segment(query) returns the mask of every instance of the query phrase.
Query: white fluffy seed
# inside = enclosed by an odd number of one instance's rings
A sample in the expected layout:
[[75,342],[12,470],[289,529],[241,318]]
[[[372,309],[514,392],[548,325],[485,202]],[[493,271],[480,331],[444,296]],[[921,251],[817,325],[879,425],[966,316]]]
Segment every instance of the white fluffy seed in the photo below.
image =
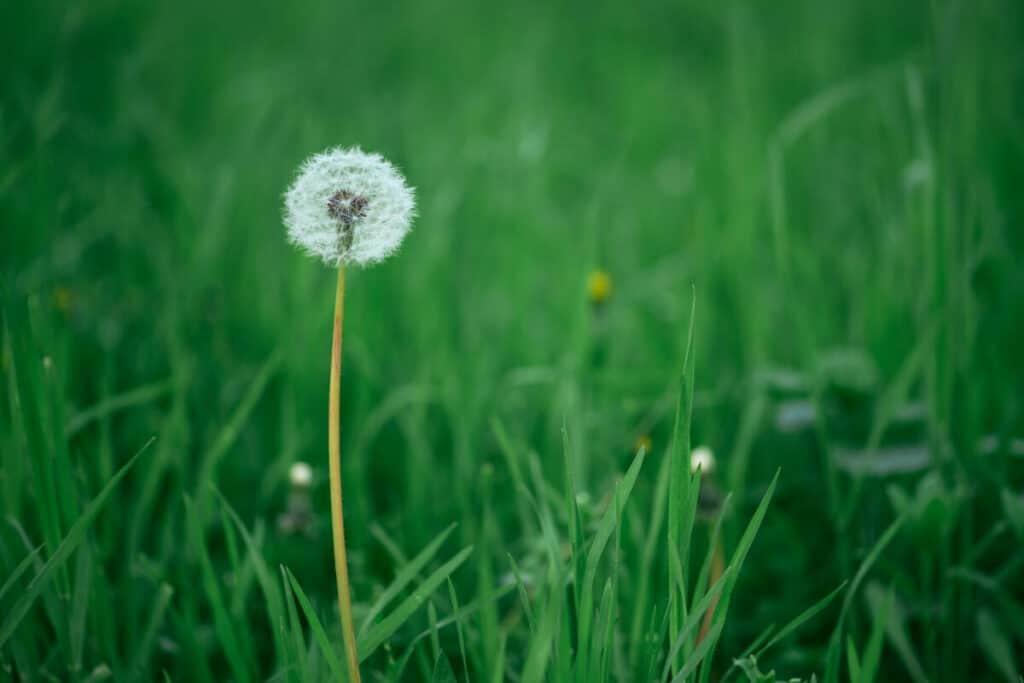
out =
[[690,463],[691,471],[695,473],[699,466],[703,475],[709,475],[714,472],[716,465],[716,461],[712,451],[708,446],[700,446],[693,449],[690,458]]
[[313,477],[312,469],[309,464],[300,461],[295,463],[290,467],[289,474],[289,479],[292,486],[298,488],[307,488],[311,485]]
[[395,252],[408,232],[415,214],[414,193],[394,166],[379,155],[366,153],[357,148],[334,148],[310,157],[303,163],[295,180],[285,194],[284,220],[289,240],[307,253],[317,257],[330,267],[345,264],[366,265],[380,261]]

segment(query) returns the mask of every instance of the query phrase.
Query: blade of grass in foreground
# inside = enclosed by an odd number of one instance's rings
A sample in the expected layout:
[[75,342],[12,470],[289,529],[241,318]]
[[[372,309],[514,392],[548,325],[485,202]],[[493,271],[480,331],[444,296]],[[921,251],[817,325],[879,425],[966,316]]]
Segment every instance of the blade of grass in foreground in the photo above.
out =
[[730,667],[722,677],[721,681],[726,681],[739,664],[753,653],[755,658],[759,659],[772,647],[784,638],[825,609],[846,586],[848,582],[844,581],[839,586],[789,622],[772,637],[771,631],[765,631],[744,651],[743,655],[735,659]]
[[423,568],[434,556],[444,542],[455,528],[457,524],[453,523],[444,530],[433,540],[412,560],[397,573],[395,578],[392,582],[381,594],[368,611],[358,635],[359,639],[363,638],[377,616],[391,600],[403,590],[419,573]]
[[[928,683],[928,678],[913,648],[907,629],[907,615],[897,599],[894,599],[886,628],[889,645],[902,661],[914,683]],[[868,585],[865,591],[868,603],[875,612],[884,597],[881,587],[876,583]]]
[[[725,585],[733,568],[725,569],[719,579],[692,609],[674,641],[668,656],[666,659],[660,680],[668,679],[673,662],[682,648],[688,637]],[[699,648],[695,648],[693,654],[685,659],[688,665],[696,657]],[[706,643],[710,638],[705,638]],[[681,671],[686,670],[685,666]]]
[[579,598],[578,617],[578,629],[577,678],[582,681],[589,680],[591,674],[589,656],[589,650],[594,613],[594,585],[601,559],[613,532],[618,524],[622,509],[629,497],[645,460],[645,450],[640,449],[626,473],[615,489],[616,494],[612,502],[605,511],[598,525],[586,557]]
[[[749,550],[760,528],[777,485],[780,474],[778,469],[742,536],[727,568],[732,570],[723,588],[719,604],[715,613],[714,622],[720,626],[724,624],[728,614],[732,594]],[[717,645],[718,635],[721,629],[707,633],[705,640],[710,642],[706,663],[711,661]],[[701,667],[699,679],[703,683],[707,681],[710,675],[711,667],[706,665]],[[706,644],[702,641],[701,646]]]
[[402,602],[386,617],[379,623],[370,628],[364,636],[358,639],[358,650],[360,662],[364,661],[405,622],[412,613],[421,606],[426,599],[472,554],[473,546],[469,546],[436,570],[419,586],[414,590],[412,595]]
[[218,575],[214,567],[203,539],[202,524],[199,520],[196,506],[189,497],[185,495],[187,534],[200,566],[202,586],[210,605],[213,614],[214,628],[234,676],[239,682],[252,680],[250,668],[251,659],[244,652],[236,634],[236,629],[224,600]]
[[562,604],[561,599],[562,589],[568,572],[564,571],[551,584],[548,594],[548,599],[541,603],[542,608],[538,617],[538,628],[534,635],[529,640],[525,649],[526,657],[520,679],[524,683],[539,683],[544,680],[547,669],[551,662],[551,652],[556,635]]
[[[698,666],[705,662],[715,645],[724,625],[724,621],[720,621],[710,629],[705,638],[695,649],[677,675],[672,679],[672,683],[683,683],[689,675],[695,671]],[[708,666],[703,669],[708,671]]]
[[152,646],[174,593],[173,587],[164,582],[159,588],[148,622],[135,648],[135,654],[132,661],[131,670],[133,674],[141,677],[145,672],[145,664],[149,659],[152,650]]
[[[402,680],[401,675],[419,643],[428,638],[434,639],[441,629],[456,623],[456,615],[451,615],[435,622],[406,644],[404,653],[392,664],[387,680]],[[459,611],[461,618],[469,617],[481,608],[484,603],[493,603],[514,590],[515,585],[509,584],[490,592],[485,596],[472,601],[461,607]]]
[[0,648],[5,644],[53,576],[85,538],[86,532],[115,489],[142,454],[154,441],[156,437],[152,437],[143,446],[108,482],[96,497],[90,502],[37,574],[32,579],[22,595],[8,613],[0,627]]
[[299,681],[309,680],[307,660],[307,652],[305,640],[295,604],[294,595],[284,567],[280,566],[280,570],[284,594],[288,615],[288,627],[292,638],[291,647],[295,656]]
[[348,677],[343,670],[324,628],[307,596],[292,573],[285,567],[281,568],[286,574],[292,590],[300,606],[310,625],[314,638],[317,642],[335,681],[347,681]]
[[520,570],[513,556],[509,553],[506,553],[510,565],[510,569],[519,594],[520,602],[526,622],[528,632],[531,636],[535,631],[535,622],[531,605],[527,589]]
[[[616,609],[615,600],[615,582],[612,577],[606,580],[596,619],[595,626],[593,633],[588,670],[594,676],[593,680],[607,681],[607,668],[612,648],[612,640]],[[613,577],[618,574],[613,570]]]
[[663,539],[662,526],[667,498],[669,469],[670,460],[663,457],[658,473],[654,491],[654,501],[651,507],[647,537],[644,545],[640,572],[637,576],[637,585],[633,608],[633,617],[629,639],[632,650],[631,661],[635,669],[639,664],[641,654],[647,642],[642,637],[645,617],[647,618],[651,605],[650,595],[652,574],[655,561]]
[[432,683],[456,683],[455,675],[449,660],[443,652],[438,655],[436,659],[432,677]]
[[857,664],[859,671],[856,679],[851,675],[852,683],[873,683],[876,679],[876,675],[879,669],[886,626],[894,600],[893,592],[890,588],[878,609],[874,610],[872,630],[867,644],[861,657]]
[[996,670],[1009,682],[1019,681],[1018,675],[1015,671],[1013,649],[1009,639],[1002,631],[990,612],[982,609],[977,618],[977,631],[981,648],[993,665]]
[[453,613],[459,645],[460,655],[462,659],[465,678],[467,681],[471,680],[468,669],[468,657],[465,645],[465,639],[462,626],[462,620],[456,591],[450,577],[447,577],[447,583],[449,591],[450,601],[452,605]]
[[283,634],[280,629],[275,627],[280,622],[284,615],[283,601],[277,586],[257,544],[237,513],[229,503],[224,495],[215,488],[214,490],[231,520],[237,528],[249,553],[258,582],[264,595],[277,655],[279,659],[283,659],[288,647]]
[[823,598],[797,616],[778,632],[767,642],[757,650],[756,656],[759,658],[769,649],[827,607],[832,601],[846,586],[847,582],[843,581],[839,586]]
[[850,588],[846,595],[839,618],[829,644],[826,661],[825,683],[837,683],[839,679],[839,667],[841,652],[842,633],[846,615],[849,610],[856,592],[866,575],[883,551],[893,539],[905,521],[906,512],[894,521],[882,535],[865,558],[851,583]]
[[28,554],[19,564],[8,578],[0,589],[0,602],[11,587],[15,584],[20,577],[32,564],[44,546],[39,546]]
[[73,672],[80,672],[82,668],[82,659],[84,655],[86,628],[86,621],[90,605],[89,598],[92,593],[94,560],[89,544],[84,544],[78,553],[76,559],[75,577],[69,618],[70,654],[71,663],[70,667]]
[[[695,370],[694,337],[696,294],[692,291],[691,307],[681,380],[673,428],[670,453],[667,524],[668,570],[669,641],[674,642],[686,616],[687,609],[685,566],[688,555],[697,494],[693,489],[689,464],[690,454],[690,433]],[[683,662],[675,662],[677,669]]]

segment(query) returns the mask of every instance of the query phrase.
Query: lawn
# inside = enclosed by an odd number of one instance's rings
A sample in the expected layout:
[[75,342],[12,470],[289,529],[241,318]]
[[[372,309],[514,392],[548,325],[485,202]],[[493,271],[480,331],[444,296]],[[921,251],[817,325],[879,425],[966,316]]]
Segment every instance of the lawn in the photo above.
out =
[[[1019,681],[1024,668],[1024,235],[1024,6],[1014,0],[641,2],[151,2],[37,0],[0,7],[0,310],[0,680],[321,681],[347,678],[334,577],[328,468],[328,396],[335,272],[286,242],[283,197],[304,158],[335,145],[385,155],[416,189],[417,217],[400,251],[379,266],[348,269],[340,418],[348,565],[363,681],[932,681]],[[714,453],[698,475],[688,465],[698,445]]]

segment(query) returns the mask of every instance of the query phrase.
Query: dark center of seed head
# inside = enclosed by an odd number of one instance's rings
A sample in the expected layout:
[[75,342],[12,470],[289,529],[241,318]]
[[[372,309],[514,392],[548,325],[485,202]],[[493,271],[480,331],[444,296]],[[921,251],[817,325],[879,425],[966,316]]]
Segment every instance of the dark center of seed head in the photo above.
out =
[[350,228],[356,220],[365,217],[369,199],[363,196],[354,194],[346,190],[339,190],[330,197],[327,203],[327,213],[336,220],[346,229]]

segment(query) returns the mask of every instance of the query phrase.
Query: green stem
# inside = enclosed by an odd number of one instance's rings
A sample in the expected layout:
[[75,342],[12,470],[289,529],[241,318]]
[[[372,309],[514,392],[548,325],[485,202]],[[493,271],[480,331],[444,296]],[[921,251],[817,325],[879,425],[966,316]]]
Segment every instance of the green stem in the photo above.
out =
[[345,284],[345,267],[339,265],[334,318],[330,382],[329,389],[329,464],[332,532],[340,619],[350,683],[361,683],[353,622],[345,540],[341,478],[340,445],[340,377]]

